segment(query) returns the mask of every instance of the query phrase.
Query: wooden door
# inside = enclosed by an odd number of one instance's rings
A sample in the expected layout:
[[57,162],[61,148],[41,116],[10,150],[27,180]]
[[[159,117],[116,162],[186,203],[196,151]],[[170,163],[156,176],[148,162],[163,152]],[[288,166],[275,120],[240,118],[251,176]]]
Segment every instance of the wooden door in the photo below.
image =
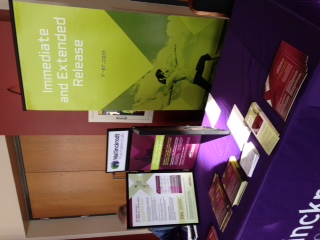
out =
[[32,213],[33,218],[45,218],[112,214],[116,213],[119,206],[125,202],[125,180],[115,180],[110,173],[105,173],[106,149],[106,136],[20,136],[20,140],[23,158]]

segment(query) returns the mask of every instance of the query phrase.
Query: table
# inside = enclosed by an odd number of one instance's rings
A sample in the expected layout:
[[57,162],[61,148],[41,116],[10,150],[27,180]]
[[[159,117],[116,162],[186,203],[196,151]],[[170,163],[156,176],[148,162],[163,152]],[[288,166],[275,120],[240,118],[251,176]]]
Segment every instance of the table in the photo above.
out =
[[[224,129],[228,129],[226,124],[233,105],[237,105],[241,113],[245,115],[252,101],[256,101],[280,133],[280,140],[271,155],[267,155],[252,134],[248,140],[254,143],[261,155],[253,177],[249,179],[249,183],[239,206],[233,207],[234,213],[224,233],[218,230],[219,240],[253,240],[320,239],[319,207],[320,201],[320,159],[319,155],[320,139],[320,25],[320,3],[315,1],[279,0],[236,0],[219,65],[211,93],[221,109],[219,120],[215,126]],[[264,84],[273,60],[282,39],[309,55],[308,67],[309,72],[285,123],[263,98]],[[218,229],[211,207],[208,193],[214,173],[222,174],[230,155],[240,156],[240,151],[232,135],[201,144],[200,149],[194,170],[199,206],[199,213],[201,221],[198,227],[199,240],[205,239],[210,227],[214,225]],[[209,118],[205,115],[202,125],[210,126]]]

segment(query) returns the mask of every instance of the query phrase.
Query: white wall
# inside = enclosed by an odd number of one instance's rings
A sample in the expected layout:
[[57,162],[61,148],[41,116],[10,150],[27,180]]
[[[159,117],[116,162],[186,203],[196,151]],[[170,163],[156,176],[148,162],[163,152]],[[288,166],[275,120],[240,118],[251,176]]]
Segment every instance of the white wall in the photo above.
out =
[[0,0],[0,9],[3,9],[8,10],[9,8],[8,0]]
[[7,144],[5,137],[0,135],[0,217],[0,239],[7,240],[19,240],[28,239],[32,240],[53,239],[60,240],[67,239],[99,237],[149,233],[146,229],[132,230],[125,230],[115,215],[108,216],[103,216],[83,218],[69,218],[61,219],[41,220],[29,221],[27,232],[26,235],[22,218],[12,171]]
[[19,239],[23,239],[25,235],[24,228],[17,195],[10,163],[5,138],[4,136],[0,136],[0,199],[0,239],[5,239],[7,240],[12,239],[16,240]]

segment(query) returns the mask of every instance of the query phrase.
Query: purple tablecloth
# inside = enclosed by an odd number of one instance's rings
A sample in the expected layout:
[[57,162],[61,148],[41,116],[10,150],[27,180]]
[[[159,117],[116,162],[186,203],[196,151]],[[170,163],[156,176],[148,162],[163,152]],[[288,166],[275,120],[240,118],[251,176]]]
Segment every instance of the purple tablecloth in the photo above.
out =
[[[214,173],[222,174],[229,156],[234,155],[240,157],[240,151],[232,136],[222,138],[202,144],[194,169],[201,222],[198,226],[199,240],[205,239],[211,226],[215,224],[220,240],[276,240],[299,239],[320,239],[320,159],[319,155],[320,141],[320,25],[320,2],[312,1],[236,0],[233,13],[211,94],[218,104],[222,111],[218,122],[215,127],[227,129],[226,123],[234,103],[245,116],[251,102],[257,102],[280,133],[280,140],[271,155],[267,155],[252,134],[249,140],[254,143],[261,155],[253,177],[249,179],[249,183],[239,206],[233,207],[234,213],[224,232],[220,232],[212,211],[208,193]],[[297,97],[286,122],[282,120],[263,98],[264,84],[276,52],[282,39],[309,55],[308,67],[309,73]],[[205,116],[202,124],[210,127],[209,119]]]

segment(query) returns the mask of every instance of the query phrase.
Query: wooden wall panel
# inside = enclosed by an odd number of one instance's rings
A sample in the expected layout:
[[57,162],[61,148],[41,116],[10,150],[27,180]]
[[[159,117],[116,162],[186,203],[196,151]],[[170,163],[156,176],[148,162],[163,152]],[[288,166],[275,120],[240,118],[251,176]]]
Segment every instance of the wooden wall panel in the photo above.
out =
[[22,150],[25,168],[25,172],[43,172],[70,171],[105,170],[106,156],[106,136],[20,136]]
[[113,180],[112,174],[107,174],[102,171],[86,171],[82,172],[64,172],[42,173],[26,173],[32,210],[34,218],[47,218],[58,217],[81,216],[101,214],[109,214],[116,213],[119,206],[120,205],[125,203],[126,193],[125,185],[126,181],[122,180]]
[[69,136],[20,136],[20,140],[28,187],[32,213],[33,218],[49,218],[79,216],[107,214],[112,214],[116,213],[119,206],[125,203],[126,199],[125,179],[115,180],[111,173],[105,173],[106,151],[106,136]]

